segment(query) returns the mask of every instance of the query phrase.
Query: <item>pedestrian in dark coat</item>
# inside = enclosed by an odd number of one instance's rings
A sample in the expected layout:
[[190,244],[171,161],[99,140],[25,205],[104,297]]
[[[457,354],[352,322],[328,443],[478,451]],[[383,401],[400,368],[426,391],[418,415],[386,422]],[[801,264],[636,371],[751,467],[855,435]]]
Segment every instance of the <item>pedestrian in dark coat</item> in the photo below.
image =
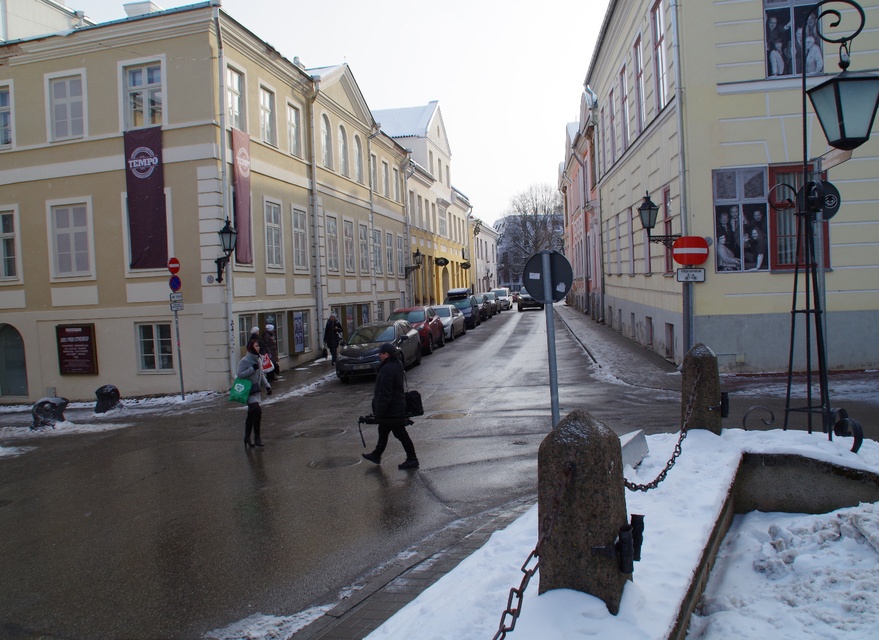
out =
[[330,353],[332,358],[332,363],[335,364],[337,359],[337,350],[342,338],[342,327],[334,314],[331,314],[325,326],[324,341],[326,347]]
[[411,423],[406,416],[405,382],[403,365],[397,357],[397,350],[392,343],[382,343],[378,354],[382,362],[378,368],[372,404],[373,413],[378,423],[378,441],[374,450],[370,453],[361,455],[367,460],[379,465],[391,432],[401,443],[408,458],[397,467],[401,469],[418,468],[419,464],[412,441],[406,429],[406,425]]
[[264,352],[269,354],[271,360],[274,368],[266,377],[270,383],[280,378],[280,373],[278,357],[278,345],[274,325],[267,323],[262,335],[262,341],[264,348]]
[[[247,414],[245,422],[245,435],[244,440],[245,448],[262,447],[261,434],[261,390],[265,388],[267,395],[271,395],[272,390],[262,370],[260,359],[261,344],[258,337],[254,336],[249,339],[247,346],[247,352],[238,365],[237,374],[239,378],[251,380],[251,391],[247,401]],[[253,434],[253,442],[251,442],[251,434]]]

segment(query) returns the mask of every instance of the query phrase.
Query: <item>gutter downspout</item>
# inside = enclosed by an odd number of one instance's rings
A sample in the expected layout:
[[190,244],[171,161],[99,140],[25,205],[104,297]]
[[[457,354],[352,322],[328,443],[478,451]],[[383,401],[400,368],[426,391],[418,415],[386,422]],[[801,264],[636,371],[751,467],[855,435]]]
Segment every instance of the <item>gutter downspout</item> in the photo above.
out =
[[581,209],[583,220],[583,247],[582,262],[584,271],[583,276],[584,301],[585,305],[584,313],[588,314],[590,309],[589,273],[588,250],[588,216],[587,205],[589,201],[589,189],[586,164],[580,158],[575,148],[572,153],[581,170]]
[[381,261],[383,258],[380,251],[376,256],[375,237],[375,213],[374,194],[376,190],[376,186],[373,182],[373,176],[378,180],[378,167],[373,165],[371,149],[372,140],[380,134],[380,123],[374,123],[372,132],[367,136],[367,150],[370,188],[369,191],[369,200],[370,204],[369,213],[369,240],[368,245],[372,256],[370,274],[370,283],[373,309],[377,309],[377,280],[376,275],[377,267],[376,260]]
[[312,236],[312,251],[315,266],[314,284],[316,307],[316,333],[319,345],[323,338],[322,330],[326,319],[321,315],[330,310],[324,308],[324,297],[322,275],[327,272],[321,268],[325,263],[325,258],[320,240],[320,217],[318,209],[316,163],[315,104],[320,91],[320,76],[312,76],[313,89],[309,96],[309,161],[310,183],[309,203],[311,208]]
[[[229,189],[228,180],[228,170],[226,137],[225,60],[220,23],[220,11],[222,0],[211,0],[212,16],[216,29],[218,53],[218,67],[220,150],[221,207],[224,220],[230,220],[228,198]],[[225,286],[225,317],[227,325],[227,348],[228,370],[230,380],[234,380],[236,368],[235,339],[235,331],[233,309],[232,259],[226,265]]]
[[[412,238],[411,233],[411,215],[408,182],[414,173],[415,169],[412,162],[412,149],[406,149],[407,154],[405,159],[401,165],[401,171],[404,177],[404,191],[403,195],[404,199],[406,245],[410,247],[405,262],[410,263]],[[414,271],[411,271],[406,279],[408,291],[408,306],[414,306]]]
[[[679,151],[679,167],[681,232],[684,236],[688,235],[688,214],[686,166],[684,132],[683,91],[678,24],[679,0],[671,0],[671,4],[673,44],[673,56],[675,72],[676,94],[676,108]],[[683,333],[684,353],[688,352],[694,345],[694,321],[695,317],[693,289],[693,282],[688,282],[684,284],[682,293],[683,317]]]

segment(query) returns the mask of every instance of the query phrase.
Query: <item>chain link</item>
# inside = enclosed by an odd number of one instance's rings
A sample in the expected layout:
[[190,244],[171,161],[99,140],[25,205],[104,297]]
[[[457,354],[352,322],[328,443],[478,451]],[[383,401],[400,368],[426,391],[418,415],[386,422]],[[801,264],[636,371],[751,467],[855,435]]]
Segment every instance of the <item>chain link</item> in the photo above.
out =
[[[570,486],[575,468],[574,463],[569,460],[559,472],[558,484],[553,498],[552,507],[549,517],[545,520],[542,532],[535,548],[529,555],[521,568],[524,575],[518,587],[511,588],[508,598],[507,606],[502,615],[498,630],[492,640],[503,640],[508,632],[513,631],[517,620],[520,615],[525,591],[531,579],[537,572],[539,568],[539,557],[543,544],[551,538],[560,508],[562,497],[566,489]],[[533,566],[529,567],[533,561]]]
[[675,446],[674,452],[664,468],[653,481],[645,484],[635,484],[625,479],[625,487],[631,491],[640,491],[645,492],[656,487],[664,480],[671,469],[682,452],[682,444],[688,433],[690,420],[693,412],[696,393],[701,376],[701,374],[697,374],[689,395],[687,409],[679,438]]

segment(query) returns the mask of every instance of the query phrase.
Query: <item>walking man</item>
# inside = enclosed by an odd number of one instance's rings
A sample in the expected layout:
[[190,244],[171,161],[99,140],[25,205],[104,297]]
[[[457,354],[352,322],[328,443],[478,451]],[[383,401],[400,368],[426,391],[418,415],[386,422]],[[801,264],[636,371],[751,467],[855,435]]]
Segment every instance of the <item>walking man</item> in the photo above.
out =
[[335,315],[331,314],[325,326],[324,338],[324,342],[331,355],[332,363],[335,364],[337,359],[337,351],[342,335],[342,328]]
[[378,423],[378,439],[375,449],[370,453],[361,455],[367,460],[380,465],[382,455],[388,443],[389,434],[393,434],[401,443],[407,456],[405,461],[398,466],[399,469],[418,469],[419,464],[412,441],[405,427],[410,423],[406,416],[405,383],[403,365],[397,357],[395,345],[383,342],[379,351],[381,362],[377,372],[372,409]]

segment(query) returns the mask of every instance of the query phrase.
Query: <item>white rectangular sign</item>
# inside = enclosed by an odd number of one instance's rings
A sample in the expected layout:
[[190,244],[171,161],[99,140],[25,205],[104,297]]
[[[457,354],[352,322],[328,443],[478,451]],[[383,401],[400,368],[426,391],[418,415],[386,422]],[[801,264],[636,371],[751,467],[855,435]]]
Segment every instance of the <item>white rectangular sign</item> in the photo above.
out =
[[178,311],[183,310],[184,306],[182,302],[172,302],[170,305],[171,310],[174,311]]
[[705,268],[678,268],[676,274],[676,280],[679,282],[705,282]]

